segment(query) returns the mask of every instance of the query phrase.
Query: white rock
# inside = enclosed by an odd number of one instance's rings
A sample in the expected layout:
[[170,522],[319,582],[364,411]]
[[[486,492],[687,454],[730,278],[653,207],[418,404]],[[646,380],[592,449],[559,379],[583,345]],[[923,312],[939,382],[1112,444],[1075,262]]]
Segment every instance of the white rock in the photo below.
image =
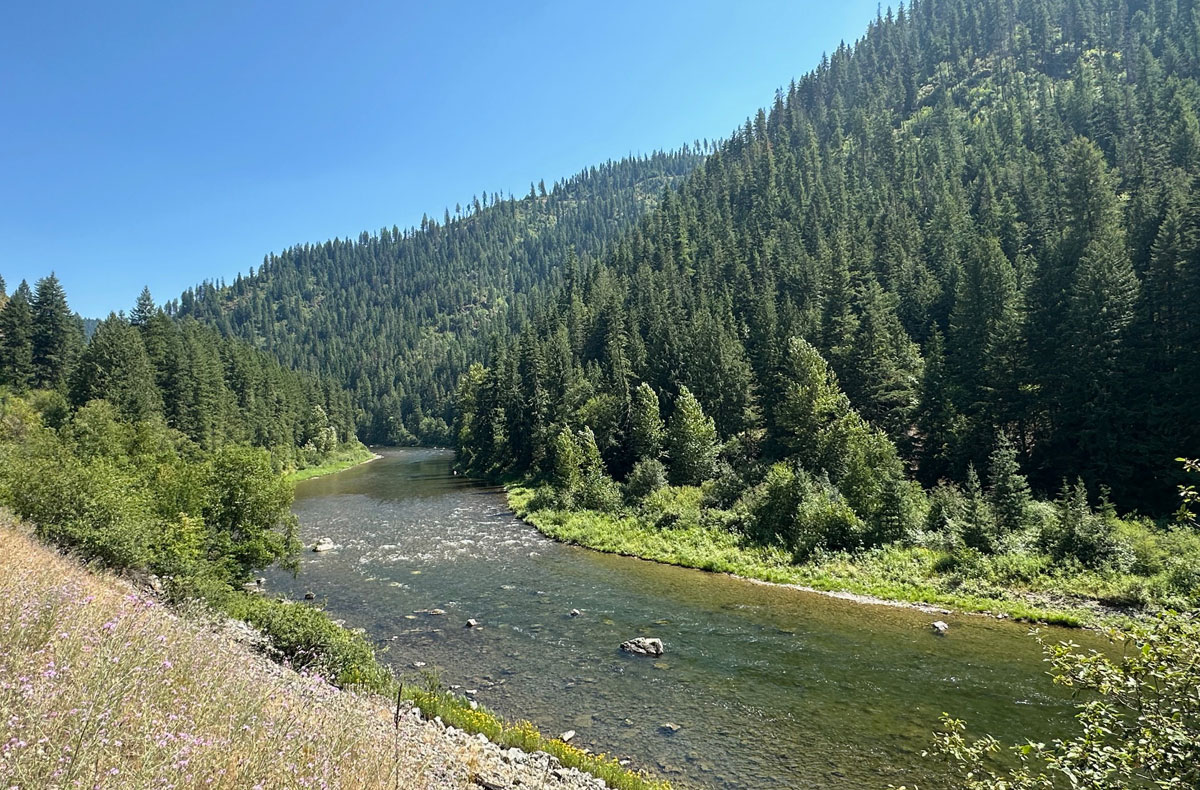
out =
[[567,730],[560,735],[559,739],[565,743],[569,743],[576,735],[576,730]]
[[312,552],[324,552],[333,550],[336,546],[331,539],[327,537],[321,537],[312,547]]
[[932,623],[931,626],[934,631],[939,635],[944,634],[948,631],[949,625],[943,621],[939,620]]
[[623,651],[646,656],[661,656],[664,652],[664,647],[662,641],[656,638],[637,637],[622,643],[621,648]]

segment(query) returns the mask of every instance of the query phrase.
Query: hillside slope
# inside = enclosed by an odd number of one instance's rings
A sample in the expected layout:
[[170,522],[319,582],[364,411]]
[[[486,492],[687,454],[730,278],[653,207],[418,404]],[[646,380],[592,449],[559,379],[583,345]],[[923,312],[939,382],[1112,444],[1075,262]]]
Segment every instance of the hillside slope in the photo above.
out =
[[1187,476],[1177,459],[1200,457],[1200,205],[1194,198],[1200,167],[1200,38],[1197,3],[1052,0],[926,0],[879,16],[854,46],[842,46],[723,144],[603,259],[583,267],[467,375],[460,390],[455,435],[463,467],[486,477],[530,477],[538,488],[518,503],[544,531],[591,546],[773,578],[795,578],[798,567],[813,586],[862,588],[901,597],[999,600],[1049,595],[1130,607],[1193,606],[1200,601],[1200,535],[1168,524]]
[[590,425],[610,472],[622,479],[638,456],[631,446],[630,394],[640,381],[651,386],[670,415],[683,386],[691,390],[723,439],[764,429],[766,458],[794,455],[785,416],[791,338],[803,338],[829,363],[850,403],[871,426],[884,432],[922,484],[965,479],[972,464],[984,481],[1001,432],[1011,442],[1035,489],[1049,495],[1081,476],[1094,499],[1106,485],[1117,505],[1161,514],[1174,507],[1179,457],[1200,455],[1200,323],[1189,306],[1200,301],[1200,205],[1192,197],[1200,163],[1200,48],[1193,2],[925,0],[879,17],[857,44],[840,48],[753,117],[607,257],[543,305],[525,330],[488,359],[494,375],[480,390],[490,414],[508,413],[507,434],[480,426],[484,467],[523,472],[530,458],[519,423]]
[[267,257],[260,268],[223,289],[210,283],[188,292],[167,308],[177,316],[192,316],[272,353],[287,366],[324,373],[352,390],[363,413],[359,436],[370,443],[447,442],[448,398],[468,364],[482,355],[488,335],[519,321],[543,291],[560,283],[570,269],[570,256],[598,256],[700,161],[703,155],[686,147],[680,151],[626,159],[595,167],[547,188],[533,185],[524,199],[485,194],[439,220],[426,219],[415,229],[386,228],[373,235],[295,247]]

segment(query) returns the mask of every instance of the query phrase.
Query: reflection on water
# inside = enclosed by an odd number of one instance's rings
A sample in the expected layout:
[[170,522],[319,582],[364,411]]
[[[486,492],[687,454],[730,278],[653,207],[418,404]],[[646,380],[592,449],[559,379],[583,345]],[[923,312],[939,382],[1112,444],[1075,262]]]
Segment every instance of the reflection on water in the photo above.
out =
[[[499,492],[452,474],[447,450],[388,450],[381,461],[299,485],[295,505],[304,541],[330,536],[339,548],[326,554],[306,554],[298,579],[275,573],[270,584],[297,599],[310,589],[331,614],[368,630],[398,671],[412,673],[420,662],[437,669],[444,684],[471,689],[481,703],[510,718],[529,718],[550,734],[574,728],[579,745],[627,757],[682,786],[721,788],[886,787],[888,782],[943,786],[942,766],[919,758],[943,710],[1007,739],[1048,738],[1069,720],[1070,705],[1054,692],[1027,627],[980,618],[946,617],[952,628],[944,639],[931,634],[928,615],[901,609],[864,605],[559,545],[513,518]],[[617,645],[637,634],[662,638],[668,651],[659,660],[623,655]],[[483,628],[464,629],[467,618],[479,619]],[[673,734],[661,726],[669,722],[680,726]]]

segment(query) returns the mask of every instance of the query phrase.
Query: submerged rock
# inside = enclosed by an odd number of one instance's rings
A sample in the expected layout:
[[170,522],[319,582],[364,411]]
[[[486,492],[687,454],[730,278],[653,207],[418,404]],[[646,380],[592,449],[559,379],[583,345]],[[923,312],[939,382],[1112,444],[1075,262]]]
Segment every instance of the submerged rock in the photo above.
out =
[[663,732],[669,734],[673,734],[677,732],[681,729],[681,726],[672,722],[667,722],[660,725],[659,729]]
[[651,656],[657,657],[663,655],[664,651],[664,647],[662,641],[657,638],[637,637],[621,644],[621,650],[638,655]]
[[931,626],[934,632],[939,635],[945,634],[949,630],[949,625],[943,621],[939,620],[932,623]]

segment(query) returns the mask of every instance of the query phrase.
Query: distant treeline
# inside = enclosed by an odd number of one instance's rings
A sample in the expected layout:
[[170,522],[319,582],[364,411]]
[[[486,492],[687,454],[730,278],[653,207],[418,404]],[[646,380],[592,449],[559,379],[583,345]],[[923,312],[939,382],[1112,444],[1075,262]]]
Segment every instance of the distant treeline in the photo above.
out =
[[60,282],[52,275],[38,281],[33,290],[24,281],[8,297],[0,279],[0,385],[18,393],[34,390],[45,400],[42,410],[51,424],[64,422],[69,412],[99,398],[110,402],[124,422],[159,420],[206,450],[229,444],[246,444],[267,449],[282,466],[303,466],[317,463],[340,444],[354,439],[355,415],[347,392],[312,375],[290,371],[269,355],[191,320],[173,320],[156,306],[145,289],[129,315],[113,314],[97,323],[87,341],[82,322],[72,315]]
[[291,368],[319,372],[349,388],[362,415],[359,436],[370,443],[448,443],[453,414],[450,397],[469,364],[483,356],[487,336],[517,326],[545,291],[557,287],[568,255],[598,256],[703,159],[709,145],[700,143],[680,150],[606,163],[547,188],[540,182],[523,199],[485,193],[437,220],[426,217],[415,229],[385,228],[374,234],[291,248],[266,258],[259,269],[225,287],[208,282],[165,306],[176,317],[193,317],[271,353]]

